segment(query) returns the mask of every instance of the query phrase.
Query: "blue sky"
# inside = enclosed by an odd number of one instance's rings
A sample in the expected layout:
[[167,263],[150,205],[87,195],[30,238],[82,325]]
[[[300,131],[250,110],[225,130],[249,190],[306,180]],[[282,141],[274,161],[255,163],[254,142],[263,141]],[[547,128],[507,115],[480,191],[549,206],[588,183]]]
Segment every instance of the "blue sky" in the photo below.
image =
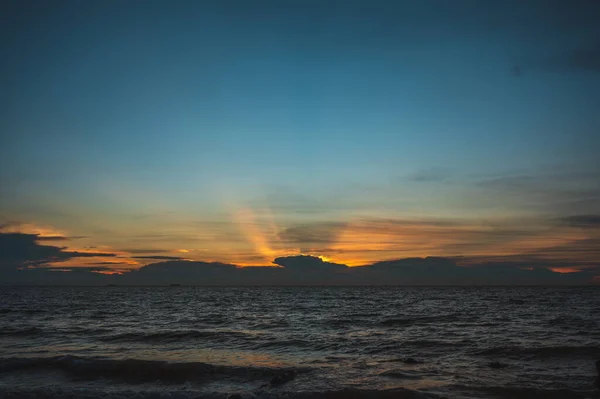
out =
[[[126,249],[187,250],[197,259],[266,263],[271,256],[307,252],[355,264],[407,255],[447,255],[441,245],[415,250],[394,241],[388,252],[357,257],[342,254],[347,245],[327,248],[303,245],[280,248],[280,236],[288,229],[338,222],[359,227],[376,219],[420,221],[424,227],[433,220],[453,220],[470,226],[493,225],[495,229],[528,230],[535,225],[540,248],[548,245],[547,229],[566,243],[597,237],[596,231],[575,232],[551,225],[559,218],[600,213],[600,170],[596,154],[600,144],[600,7],[596,1],[508,1],[496,3],[474,1],[287,1],[75,2],[10,1],[2,6],[1,126],[0,220],[12,229],[32,234],[44,230],[85,238],[71,244],[76,247],[103,247],[127,257]],[[478,253],[520,253],[516,243]],[[160,234],[163,240],[136,242],[143,234]],[[417,234],[420,240],[432,240],[425,227]]]

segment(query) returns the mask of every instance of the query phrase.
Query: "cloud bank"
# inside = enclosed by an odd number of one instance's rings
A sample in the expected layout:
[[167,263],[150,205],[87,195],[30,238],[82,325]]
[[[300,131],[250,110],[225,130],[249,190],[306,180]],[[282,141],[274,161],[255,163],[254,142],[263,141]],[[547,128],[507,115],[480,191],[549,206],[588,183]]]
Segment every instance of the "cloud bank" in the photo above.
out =
[[58,247],[38,244],[36,234],[2,233],[0,237],[0,280],[2,284],[19,285],[23,284],[44,285],[64,284],[97,285],[164,285],[173,284],[196,285],[427,285],[496,285],[581,284],[600,283],[600,264],[576,268],[569,267],[570,263],[563,260],[547,260],[533,255],[529,257],[506,257],[494,259],[476,259],[437,257],[409,258],[376,262],[366,266],[356,267],[330,262],[319,257],[305,255],[277,257],[271,266],[253,267],[239,267],[233,264],[172,259],[150,264],[137,269],[121,270],[117,275],[114,268],[104,267],[47,267],[47,263],[81,257],[102,256],[114,258],[115,254],[74,252]]

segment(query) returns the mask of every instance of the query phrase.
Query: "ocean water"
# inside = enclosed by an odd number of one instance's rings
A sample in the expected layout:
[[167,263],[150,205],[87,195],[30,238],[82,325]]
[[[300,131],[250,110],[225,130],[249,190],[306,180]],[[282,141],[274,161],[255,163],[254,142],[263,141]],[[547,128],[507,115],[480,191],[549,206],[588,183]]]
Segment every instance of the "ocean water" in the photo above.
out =
[[0,397],[123,398],[250,398],[354,398],[365,397],[406,398],[429,397],[460,398],[597,398],[593,386],[596,360],[600,359],[600,287],[180,287],[0,287]]

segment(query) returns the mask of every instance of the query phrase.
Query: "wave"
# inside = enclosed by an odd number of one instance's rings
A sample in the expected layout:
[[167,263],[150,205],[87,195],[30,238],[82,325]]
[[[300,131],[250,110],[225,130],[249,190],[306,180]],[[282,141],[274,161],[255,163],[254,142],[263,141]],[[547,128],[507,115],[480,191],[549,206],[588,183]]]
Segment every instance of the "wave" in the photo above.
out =
[[474,351],[473,354],[483,356],[522,356],[545,357],[566,357],[575,356],[596,357],[600,357],[600,346],[554,346],[534,348],[512,347],[497,347]]
[[449,348],[459,348],[469,343],[470,341],[463,340],[459,341],[441,340],[430,340],[422,339],[420,340],[392,341],[385,341],[366,346],[360,350],[362,353],[372,355],[380,354],[407,353],[406,351],[410,351],[426,349],[428,350],[427,354],[432,354],[437,350],[443,350]]
[[37,327],[28,327],[20,328],[8,327],[0,328],[0,336],[11,337],[11,336],[20,337],[29,337],[34,336],[41,335],[45,332],[43,330]]
[[354,326],[359,326],[368,325],[372,323],[367,320],[362,319],[348,318],[338,318],[340,319],[335,319],[323,320],[323,324],[330,327],[340,328],[344,328]]
[[282,328],[289,327],[290,323],[284,320],[277,320],[275,321],[271,321],[257,322],[250,324],[249,323],[248,329],[257,330],[269,330],[278,328]]
[[152,342],[150,343],[166,342],[164,343],[189,340],[208,339],[215,340],[221,342],[225,342],[232,339],[252,339],[254,335],[236,331],[221,331],[199,330],[176,330],[174,331],[165,331],[149,333],[135,332],[120,333],[99,338],[100,341],[107,342]]
[[359,348],[353,347],[348,345],[349,339],[342,337],[337,338],[334,340],[312,339],[308,337],[306,339],[298,338],[282,339],[280,338],[267,340],[254,344],[249,344],[246,348],[251,350],[266,351],[270,351],[278,353],[296,353],[299,351],[333,351],[337,353],[341,351],[346,354],[353,352],[359,351]]
[[9,308],[0,308],[0,314],[5,314],[14,313],[28,315],[47,313],[45,310],[37,309],[29,309]]
[[110,332],[111,330],[104,328],[92,328],[76,327],[64,328],[44,329],[37,327],[7,327],[3,328],[0,328],[0,337],[42,337],[46,337],[60,335],[84,335],[88,336],[93,335],[101,335]]
[[460,314],[447,314],[449,315],[429,316],[422,316],[406,318],[391,318],[382,320],[379,324],[383,326],[389,327],[394,326],[402,326],[416,324],[424,324],[442,322],[451,322],[456,321],[460,319]]
[[405,345],[409,347],[426,348],[432,348],[453,347],[457,347],[471,342],[467,340],[456,341],[444,340],[434,340],[422,339],[420,340],[414,340],[406,341]]
[[110,311],[100,310],[92,313],[88,316],[91,320],[98,320],[110,318],[118,317],[126,315],[126,311]]
[[595,320],[585,319],[581,317],[572,315],[565,315],[556,317],[547,321],[547,325],[554,327],[578,328],[598,329],[598,322]]
[[59,371],[75,380],[87,380],[106,379],[131,383],[140,383],[160,381],[169,384],[175,384],[208,379],[235,377],[242,377],[247,380],[266,379],[284,371],[305,372],[311,370],[306,368],[294,369],[280,367],[236,366],[215,365],[199,362],[174,362],[134,359],[111,359],[87,358],[68,355],[64,356],[41,358],[0,358],[0,373],[31,372],[47,371],[51,372]]

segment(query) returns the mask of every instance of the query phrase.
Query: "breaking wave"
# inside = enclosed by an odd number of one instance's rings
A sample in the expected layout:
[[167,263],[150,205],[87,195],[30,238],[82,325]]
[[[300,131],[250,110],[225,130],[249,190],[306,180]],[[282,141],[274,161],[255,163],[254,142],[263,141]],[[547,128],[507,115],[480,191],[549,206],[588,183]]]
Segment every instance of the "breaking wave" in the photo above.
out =
[[[60,356],[44,358],[0,358],[0,372],[4,373],[45,371],[49,372],[60,371],[72,379],[81,380],[89,380],[106,379],[131,383],[140,383],[160,381],[169,384],[176,384],[207,379],[215,379],[219,377],[242,377],[249,380],[264,379],[290,369],[273,367],[217,365],[199,362],[172,362],[136,359],[106,359],[88,358],[73,356]],[[304,368],[302,369],[294,369],[295,372],[305,372],[310,369]]]

